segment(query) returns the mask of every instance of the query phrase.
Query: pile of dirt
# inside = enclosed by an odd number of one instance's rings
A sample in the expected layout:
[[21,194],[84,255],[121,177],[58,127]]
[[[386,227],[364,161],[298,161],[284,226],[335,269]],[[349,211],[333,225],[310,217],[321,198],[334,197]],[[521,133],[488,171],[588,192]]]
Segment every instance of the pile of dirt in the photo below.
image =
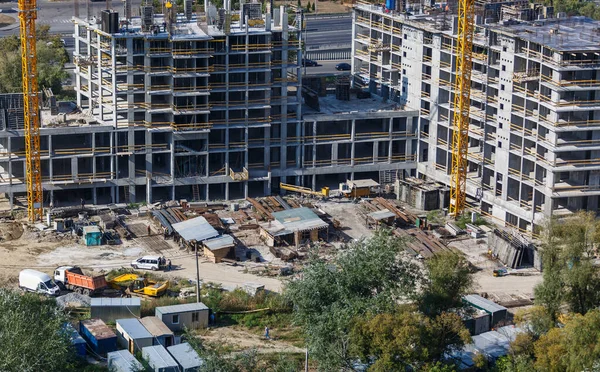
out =
[[91,303],[91,297],[73,292],[61,296],[56,299],[57,305],[61,308],[73,308],[90,307]]
[[4,221],[0,223],[0,241],[10,241],[19,239],[23,235],[24,229],[23,231],[23,226],[20,222],[10,221]]
[[32,241],[37,241],[38,243],[45,242],[50,242],[73,241],[78,237],[70,232],[66,232],[62,233],[55,230],[51,230],[49,229],[41,231],[37,228],[33,226],[27,226],[24,231],[22,235],[24,239]]

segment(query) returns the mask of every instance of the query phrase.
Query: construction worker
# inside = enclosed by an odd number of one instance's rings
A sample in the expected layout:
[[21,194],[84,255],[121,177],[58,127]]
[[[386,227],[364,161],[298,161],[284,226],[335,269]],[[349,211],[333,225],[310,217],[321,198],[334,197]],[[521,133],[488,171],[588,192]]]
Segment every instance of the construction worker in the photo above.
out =
[[167,265],[167,271],[171,271],[172,265],[171,261],[169,258]]
[[270,338],[269,332],[269,328],[267,325],[265,328],[265,339],[269,340]]
[[85,201],[82,197],[81,199],[81,209],[83,210],[85,205]]
[[147,234],[148,236],[151,235],[151,228],[148,224],[147,229]]

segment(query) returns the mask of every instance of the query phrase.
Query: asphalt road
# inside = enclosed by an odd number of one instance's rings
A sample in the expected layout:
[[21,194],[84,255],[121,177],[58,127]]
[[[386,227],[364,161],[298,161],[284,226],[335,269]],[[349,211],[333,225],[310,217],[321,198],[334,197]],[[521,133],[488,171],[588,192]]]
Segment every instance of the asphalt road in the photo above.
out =
[[350,64],[351,60],[335,60],[333,61],[316,61],[320,64],[318,66],[310,67],[306,67],[303,71],[303,75],[349,75],[351,71],[336,71],[335,66],[339,63],[345,62]]
[[[306,19],[306,31],[305,35],[306,45],[342,44],[351,43],[351,25],[352,23],[350,14],[344,14],[340,15],[322,15],[308,16]],[[74,15],[74,8],[73,1],[69,0],[60,1],[38,0],[38,18],[37,23],[50,25],[52,33],[68,35],[73,33],[73,25],[70,18]],[[17,1],[5,3],[0,3],[0,10],[4,13],[12,16],[17,17]],[[97,15],[101,10],[106,8],[106,1],[97,1],[95,2],[90,2],[90,11],[92,15]],[[4,30],[0,30],[0,37],[19,33],[18,22]],[[79,0],[79,12],[80,16],[85,16],[87,12],[86,1]],[[112,8],[122,12],[122,0],[110,0],[112,3]],[[138,8],[142,0],[132,0],[132,8]]]
[[352,19],[350,14],[345,15],[323,16],[306,17],[306,30],[305,37],[306,45],[311,46],[333,44],[350,44],[352,40]]

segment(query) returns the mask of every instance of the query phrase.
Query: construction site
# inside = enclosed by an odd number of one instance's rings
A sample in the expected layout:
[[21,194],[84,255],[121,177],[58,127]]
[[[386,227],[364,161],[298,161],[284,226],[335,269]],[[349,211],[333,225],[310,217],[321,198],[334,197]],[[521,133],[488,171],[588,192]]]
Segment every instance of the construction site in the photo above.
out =
[[[417,153],[417,175],[431,183],[440,183],[442,187],[452,186],[456,171],[453,167],[457,152],[453,149],[457,129],[457,96],[469,97],[465,107],[459,110],[469,113],[459,131],[465,136],[460,152],[467,159],[461,167],[468,208],[490,218],[496,223],[513,228],[532,237],[549,215],[567,216],[579,210],[597,211],[599,207],[598,149],[599,123],[598,101],[595,96],[600,65],[597,31],[600,23],[585,17],[568,17],[546,6],[518,1],[476,3],[473,11],[472,50],[461,50],[458,43],[462,33],[457,17],[449,7],[425,7],[419,2],[389,1],[386,6],[361,4],[355,6],[353,36],[353,84],[399,104],[407,110],[419,110],[419,137]],[[458,88],[457,61],[465,55],[473,62],[467,87]]]

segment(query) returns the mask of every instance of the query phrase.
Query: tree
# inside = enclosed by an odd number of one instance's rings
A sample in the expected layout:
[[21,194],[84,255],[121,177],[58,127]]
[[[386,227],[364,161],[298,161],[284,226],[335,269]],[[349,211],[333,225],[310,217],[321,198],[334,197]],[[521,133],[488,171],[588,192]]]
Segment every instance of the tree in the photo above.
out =
[[350,351],[350,331],[355,320],[367,314],[377,314],[394,311],[399,301],[407,302],[413,295],[419,279],[418,269],[410,260],[404,251],[404,243],[386,230],[380,230],[370,239],[357,242],[347,247],[330,263],[312,254],[304,270],[302,278],[292,281],[286,286],[285,295],[293,303],[295,322],[302,326],[310,355],[317,361],[321,370],[328,370],[352,369],[353,357]]
[[[37,31],[37,44],[36,42],[37,56],[38,84],[40,88],[52,88],[54,94],[59,94],[62,90],[62,83],[68,77],[68,73],[64,70],[64,65],[68,60],[68,55],[58,36],[53,36],[48,33],[49,27],[40,26]],[[22,92],[22,77],[21,72],[22,64],[20,50],[20,40],[15,36],[12,36],[0,39],[0,49],[4,56],[4,63],[0,64],[0,92],[5,93]]]
[[554,328],[535,342],[535,367],[541,371],[580,371],[589,370],[600,361],[600,310],[591,310],[584,315],[578,314],[573,315],[566,323],[563,328]]
[[468,263],[464,257],[452,252],[439,253],[426,262],[426,267],[428,275],[424,287],[423,291],[419,296],[418,302],[422,312],[429,315],[435,316],[451,309],[456,309],[463,306],[462,297],[468,293],[472,286],[473,281],[470,269]]
[[376,372],[410,370],[430,370],[430,363],[441,362],[445,354],[459,349],[470,340],[469,332],[464,326],[460,317],[456,314],[445,313],[434,318],[430,318],[420,313],[412,306],[400,306],[396,311],[377,315],[363,320],[357,319],[351,333],[351,338],[355,354],[365,363],[375,359],[369,369],[370,372]]
[[60,371],[77,370],[74,351],[71,345],[70,336],[63,328],[67,320],[63,312],[58,309],[54,300],[40,297],[34,294],[22,294],[6,289],[0,289],[0,343],[0,371]]
[[584,314],[591,309],[600,305],[600,273],[593,263],[595,247],[600,241],[600,221],[596,220],[593,212],[579,212],[575,216],[561,220],[554,218],[550,220],[545,229],[544,243],[541,251],[544,271],[543,276],[544,280],[535,290],[536,302],[546,308],[555,322],[561,305],[566,304],[572,312]]

